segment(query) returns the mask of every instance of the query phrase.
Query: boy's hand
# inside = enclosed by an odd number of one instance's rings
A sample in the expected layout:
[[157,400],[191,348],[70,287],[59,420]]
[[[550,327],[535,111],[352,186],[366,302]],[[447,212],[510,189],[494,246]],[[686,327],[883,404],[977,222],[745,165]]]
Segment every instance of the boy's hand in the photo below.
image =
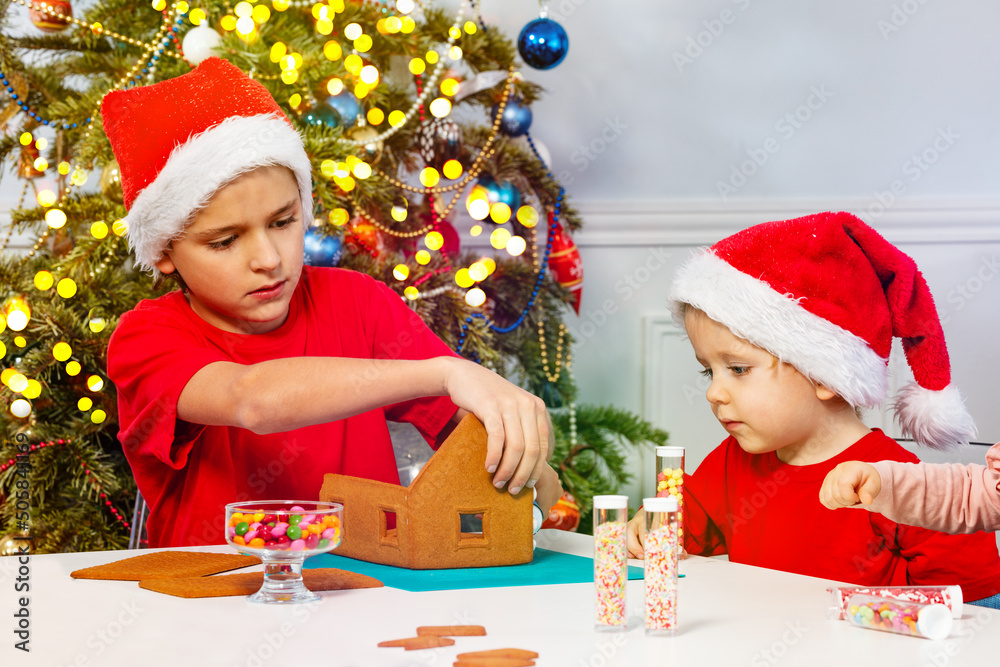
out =
[[493,484],[499,488],[507,484],[510,493],[517,494],[524,486],[533,487],[543,473],[553,442],[553,434],[545,404],[540,398],[509,382],[497,374],[474,363],[463,359],[449,358],[449,366],[444,379],[445,391],[455,404],[473,414],[483,423],[488,435],[486,467],[489,472],[495,472]]
[[631,558],[644,558],[644,528],[645,518],[643,509],[639,509],[634,516],[629,522],[627,528],[627,542],[628,556]]
[[823,482],[819,495],[820,502],[829,509],[833,509],[863,505],[870,505],[881,490],[881,481],[880,476],[874,466],[860,461],[849,461],[840,464],[828,473]]

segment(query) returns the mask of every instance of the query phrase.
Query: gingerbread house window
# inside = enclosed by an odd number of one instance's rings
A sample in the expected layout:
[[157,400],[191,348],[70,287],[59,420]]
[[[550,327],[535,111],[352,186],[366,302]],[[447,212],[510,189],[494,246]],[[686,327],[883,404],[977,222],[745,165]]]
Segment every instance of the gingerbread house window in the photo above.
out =
[[489,508],[477,508],[475,509],[458,509],[458,540],[457,544],[458,548],[480,548],[489,546],[489,534],[488,530],[489,520]]
[[398,546],[398,537],[396,520],[397,516],[394,508],[390,508],[383,506],[379,506],[380,520],[380,544],[394,547]]

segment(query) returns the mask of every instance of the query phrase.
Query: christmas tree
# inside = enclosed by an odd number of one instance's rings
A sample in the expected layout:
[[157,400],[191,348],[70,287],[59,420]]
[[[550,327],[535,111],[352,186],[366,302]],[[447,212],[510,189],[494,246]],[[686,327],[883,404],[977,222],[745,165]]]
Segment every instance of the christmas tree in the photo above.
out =
[[[122,313],[168,289],[135,269],[124,234],[122,194],[116,166],[97,111],[106,92],[176,77],[212,54],[225,58],[264,84],[300,131],[314,168],[315,226],[306,233],[306,263],[361,270],[392,286],[450,347],[543,397],[553,412],[557,444],[552,463],[586,515],[592,494],[616,492],[627,479],[625,447],[664,442],[667,435],[623,410],[575,405],[576,391],[570,371],[572,341],[561,319],[579,306],[582,266],[570,233],[581,224],[530,135],[531,105],[542,91],[529,80],[531,69],[557,66],[569,46],[561,26],[542,17],[526,26],[517,46],[463,3],[457,14],[410,0],[383,2],[261,0],[255,3],[104,0],[75,15],[68,0],[4,0],[0,39],[0,127],[0,158],[21,192],[3,241],[0,335],[0,428],[5,436],[0,456],[0,531],[7,545],[26,541],[37,552],[122,548],[127,543],[136,488],[117,439],[115,390],[105,376],[107,341]],[[29,253],[12,253],[5,247],[13,232],[37,237]],[[15,11],[27,11],[35,28],[12,32],[10,17]]]

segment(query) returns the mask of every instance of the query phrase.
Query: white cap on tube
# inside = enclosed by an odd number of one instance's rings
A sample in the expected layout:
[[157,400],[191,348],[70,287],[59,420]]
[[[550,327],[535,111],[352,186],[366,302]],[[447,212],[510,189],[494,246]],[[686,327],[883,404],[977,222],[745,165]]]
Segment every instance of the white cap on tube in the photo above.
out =
[[593,497],[593,509],[627,509],[628,505],[628,497],[624,495],[599,495]]
[[674,512],[678,511],[678,500],[676,496],[646,498],[643,502],[643,509],[647,512]]
[[941,640],[946,638],[950,633],[953,620],[951,611],[948,606],[941,604],[933,604],[925,607],[919,612],[916,626],[921,635],[932,640]]
[[681,456],[685,454],[685,448],[677,446],[659,446],[655,448],[656,456],[660,457],[675,456]]

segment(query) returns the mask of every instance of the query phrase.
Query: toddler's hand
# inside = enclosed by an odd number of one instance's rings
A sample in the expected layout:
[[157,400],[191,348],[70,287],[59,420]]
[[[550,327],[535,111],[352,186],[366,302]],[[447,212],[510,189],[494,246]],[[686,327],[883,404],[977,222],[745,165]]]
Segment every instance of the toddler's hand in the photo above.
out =
[[644,558],[644,528],[645,518],[643,509],[639,509],[634,516],[629,522],[627,528],[627,540],[628,556],[632,558]]
[[820,502],[829,509],[866,505],[870,505],[881,490],[881,479],[876,469],[870,464],[859,461],[849,461],[840,464],[828,473],[823,482],[819,495]]

